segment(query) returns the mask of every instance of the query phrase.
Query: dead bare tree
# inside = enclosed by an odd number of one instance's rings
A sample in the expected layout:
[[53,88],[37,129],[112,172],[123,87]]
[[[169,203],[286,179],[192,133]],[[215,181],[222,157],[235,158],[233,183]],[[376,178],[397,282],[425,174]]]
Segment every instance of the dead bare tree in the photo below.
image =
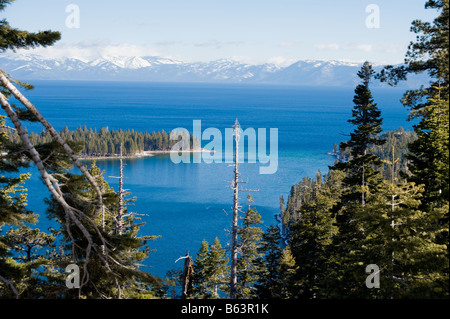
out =
[[4,283],[5,284],[10,287],[11,291],[13,292],[16,297],[16,299],[19,299],[19,294],[16,288],[13,283],[2,276],[0,274],[0,281]]
[[237,266],[238,244],[238,222],[240,206],[239,205],[239,179],[240,175],[239,170],[239,148],[240,134],[241,128],[239,123],[237,118],[234,127],[233,125],[236,147],[234,159],[234,179],[232,183],[232,188],[234,193],[233,204],[232,231],[231,229],[231,255],[230,278],[230,298],[235,300],[237,291]]
[[122,143],[120,146],[120,158],[119,156],[120,164],[120,173],[119,177],[114,176],[110,176],[111,178],[115,178],[119,179],[119,190],[117,194],[118,194],[119,200],[118,206],[117,213],[115,217],[116,222],[116,226],[115,230],[118,235],[122,235],[123,234],[124,224],[123,226],[124,220],[124,198],[125,192],[123,188],[123,177],[124,179],[123,172],[123,158]]

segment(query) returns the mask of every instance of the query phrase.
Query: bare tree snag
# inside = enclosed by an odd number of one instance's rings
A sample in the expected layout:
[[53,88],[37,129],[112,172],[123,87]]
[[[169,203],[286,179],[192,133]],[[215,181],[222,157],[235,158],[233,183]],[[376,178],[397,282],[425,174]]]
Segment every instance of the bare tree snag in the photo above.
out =
[[230,279],[230,299],[236,299],[237,287],[237,266],[238,244],[238,227],[239,205],[239,148],[240,132],[241,128],[239,123],[237,119],[234,126],[233,126],[235,138],[236,148],[235,152],[234,175],[234,179],[232,183],[232,188],[234,192],[233,207],[232,232],[231,233],[232,237],[231,242],[231,256]]
[[11,281],[8,280],[0,275],[0,281],[4,282],[6,285],[10,287],[11,291],[15,294],[17,300],[18,298],[19,300],[19,294],[17,290]]
[[123,232],[123,228],[124,208],[124,203],[123,196],[124,198],[123,181],[123,160],[122,143],[120,146],[120,167],[119,188],[119,204],[117,218],[117,233],[121,236]]
[[188,299],[191,297],[190,294],[190,289],[192,286],[192,276],[194,271],[193,266],[193,261],[188,252],[185,258],[185,259],[185,261],[183,271],[183,285],[182,298],[184,299]]

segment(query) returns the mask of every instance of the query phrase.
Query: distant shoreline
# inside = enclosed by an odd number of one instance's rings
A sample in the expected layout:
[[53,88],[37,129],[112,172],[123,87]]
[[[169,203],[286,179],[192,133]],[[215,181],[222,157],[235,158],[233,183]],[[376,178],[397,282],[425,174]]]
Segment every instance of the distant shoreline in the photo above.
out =
[[[137,153],[133,155],[123,155],[122,158],[125,159],[136,159],[140,158],[151,157],[159,155],[164,155],[169,154],[173,152],[178,153],[213,153],[214,151],[215,150],[211,150],[201,149],[202,150],[179,151],[165,150],[145,151],[141,153]],[[120,155],[116,154],[115,155],[107,156],[79,156],[80,161],[81,160],[97,160],[116,159],[120,159],[121,157]]]

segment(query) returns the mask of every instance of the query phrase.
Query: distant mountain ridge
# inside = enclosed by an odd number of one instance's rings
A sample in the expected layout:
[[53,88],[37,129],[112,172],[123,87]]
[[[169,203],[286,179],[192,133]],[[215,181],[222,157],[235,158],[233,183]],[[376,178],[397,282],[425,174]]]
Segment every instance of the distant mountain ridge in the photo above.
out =
[[[187,62],[155,56],[131,57],[105,57],[88,60],[79,58],[47,58],[35,55],[19,55],[10,54],[0,56],[0,68],[6,71],[16,78],[23,80],[57,80],[130,81],[173,82],[246,83],[297,85],[354,86],[360,82],[356,74],[362,64],[338,61],[327,61],[311,60],[299,61],[285,67],[267,63],[258,65],[253,65],[225,59],[208,62]],[[401,84],[406,87],[418,87],[428,81],[428,77],[424,75],[418,75]],[[376,66],[374,70],[380,70],[382,66]],[[380,85],[376,81],[373,85]]]

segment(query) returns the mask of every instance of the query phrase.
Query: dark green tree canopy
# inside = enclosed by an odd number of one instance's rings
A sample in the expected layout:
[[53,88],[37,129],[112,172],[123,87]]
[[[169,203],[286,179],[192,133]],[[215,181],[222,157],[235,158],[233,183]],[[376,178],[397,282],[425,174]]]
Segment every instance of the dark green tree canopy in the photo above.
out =
[[[22,30],[14,28],[10,26],[6,19],[2,19],[0,22],[0,52],[10,49],[11,50],[32,48],[40,46],[45,47],[52,45],[61,38],[60,32],[56,32],[48,30],[46,31],[40,31],[35,33]],[[15,1],[13,0],[0,0],[0,12],[4,10],[8,5]]]

